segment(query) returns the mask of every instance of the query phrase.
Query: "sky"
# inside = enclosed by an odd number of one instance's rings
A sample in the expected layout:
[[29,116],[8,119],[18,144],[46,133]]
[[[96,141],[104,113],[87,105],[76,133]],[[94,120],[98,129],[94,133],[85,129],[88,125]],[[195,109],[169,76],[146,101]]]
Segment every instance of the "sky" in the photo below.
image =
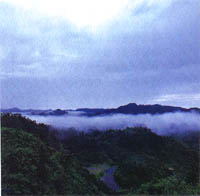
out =
[[65,0],[0,0],[0,61],[1,93],[1,108],[18,107],[24,109],[54,109],[59,108],[63,109],[87,107],[100,108],[98,107],[110,108],[134,102],[138,104],[152,104],[173,105],[185,107],[200,107],[200,0],[194,0]]

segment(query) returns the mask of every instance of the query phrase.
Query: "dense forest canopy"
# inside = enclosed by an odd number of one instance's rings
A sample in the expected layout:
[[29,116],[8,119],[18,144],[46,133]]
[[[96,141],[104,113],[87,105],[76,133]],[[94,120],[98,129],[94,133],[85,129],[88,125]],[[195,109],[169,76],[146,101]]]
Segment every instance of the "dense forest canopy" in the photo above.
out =
[[[73,194],[86,195],[97,195],[120,194],[124,195],[153,194],[163,194],[168,195],[187,194],[200,195],[199,178],[199,164],[197,144],[198,142],[198,134],[193,134],[185,136],[160,136],[152,132],[150,129],[141,127],[129,128],[122,130],[111,130],[103,131],[95,130],[88,132],[81,132],[74,129],[66,130],[61,132],[51,128],[46,125],[37,123],[18,114],[1,114],[2,136],[2,195],[68,195]],[[91,167],[99,169],[102,164],[107,168],[115,168],[114,177],[116,184],[120,187],[118,191],[110,188],[103,183],[102,177],[106,175],[105,168],[98,173],[91,173]]]

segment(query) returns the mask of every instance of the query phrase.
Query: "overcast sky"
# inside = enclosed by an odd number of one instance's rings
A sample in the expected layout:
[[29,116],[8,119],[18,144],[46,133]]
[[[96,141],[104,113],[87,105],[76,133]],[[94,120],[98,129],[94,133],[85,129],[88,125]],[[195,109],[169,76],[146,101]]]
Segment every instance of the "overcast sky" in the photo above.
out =
[[176,105],[186,107],[200,107],[200,0],[194,0],[64,0],[0,0],[0,55],[1,77],[1,102],[2,108],[18,107],[23,108],[44,109],[92,107],[115,107],[132,102],[140,104],[151,104]]

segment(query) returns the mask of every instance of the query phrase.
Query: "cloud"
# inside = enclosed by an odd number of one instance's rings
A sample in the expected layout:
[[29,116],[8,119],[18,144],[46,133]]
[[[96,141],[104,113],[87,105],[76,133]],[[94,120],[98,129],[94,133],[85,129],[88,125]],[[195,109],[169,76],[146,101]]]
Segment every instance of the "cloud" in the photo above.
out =
[[[81,28],[95,27],[110,20],[111,20],[122,12],[129,2],[131,0],[110,0],[109,2],[104,0],[98,1],[100,0],[83,0],[85,1],[77,0],[56,0],[58,1],[53,0],[49,1],[45,0],[29,0],[28,2],[23,0],[17,1],[11,0],[7,0],[7,2],[13,5],[17,6],[26,10],[36,12],[39,14],[45,15],[51,17],[59,17],[68,21]],[[137,0],[136,2],[141,0]]]
[[78,130],[85,131],[96,129],[102,130],[115,129],[124,129],[127,127],[143,126],[150,128],[154,132],[159,133],[157,134],[164,135],[174,133],[183,133],[186,131],[200,131],[199,114],[191,113],[182,113],[176,112],[178,113],[168,113],[160,115],[140,114],[142,115],[126,115],[118,114],[106,116],[89,117],[70,115],[56,117],[54,116],[46,116],[48,117],[40,116],[27,116],[30,118],[39,122],[47,124],[59,129],[63,129],[74,128]]
[[200,94],[189,94],[191,95],[187,94],[172,94],[170,95],[164,95],[158,98],[156,101],[164,102],[171,101],[175,101],[173,100],[180,101],[182,99],[187,100],[191,100],[200,101]]
[[[147,103],[162,96],[173,94],[198,94],[200,80],[198,75],[200,67],[200,41],[199,37],[200,31],[199,12],[198,7],[199,1],[178,0],[172,1],[159,0],[155,1],[147,0],[142,0],[135,4],[130,0],[126,11],[113,21],[101,26],[98,30],[92,32],[85,28],[78,28],[61,17],[55,17],[39,13],[33,10],[27,9],[8,2],[0,1],[0,46],[0,60],[2,84],[2,93],[6,96],[2,105],[35,108],[44,108],[44,104],[48,102],[48,107],[62,107],[66,105],[70,107],[113,107],[130,102]],[[30,97],[30,85],[34,95],[41,98],[41,102],[35,101],[35,97]],[[23,101],[11,97],[20,97],[19,92],[24,96]],[[182,102],[183,106],[194,103]]]
[[174,94],[162,95],[158,97],[153,99],[152,102],[154,103],[163,104],[167,105],[171,103],[174,103],[174,105],[180,105],[178,106],[184,105],[188,107],[190,107],[193,103],[193,107],[199,103],[200,101],[200,94],[198,93],[193,93],[191,94]]

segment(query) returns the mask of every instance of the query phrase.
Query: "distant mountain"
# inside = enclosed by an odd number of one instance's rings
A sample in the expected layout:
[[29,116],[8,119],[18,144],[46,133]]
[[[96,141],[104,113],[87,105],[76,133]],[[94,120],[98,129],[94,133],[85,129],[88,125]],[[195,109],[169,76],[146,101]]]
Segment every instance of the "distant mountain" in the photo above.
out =
[[96,108],[91,108],[93,109],[89,108],[82,108],[75,110],[78,111],[89,113],[98,113],[101,112],[99,113],[104,112],[108,109]]
[[81,109],[77,109],[77,111],[84,111],[89,116],[103,115],[114,114],[120,113],[121,114],[161,114],[173,112],[195,112],[200,113],[200,109],[198,108],[190,108],[188,109],[180,107],[169,106],[165,106],[157,104],[153,105],[138,105],[135,103],[129,103],[129,104],[121,106],[117,108],[109,109],[91,109],[87,108]]
[[22,111],[18,108],[14,107],[15,108],[5,109],[1,109],[1,112],[8,113],[20,112]]
[[20,109],[16,107],[12,108],[6,109],[1,109],[1,112],[6,113],[33,113],[31,112],[35,113],[38,113],[43,112],[48,110],[41,110],[27,109]]
[[198,108],[190,108],[188,109],[180,107],[170,106],[165,106],[157,104],[153,105],[138,105],[135,103],[129,103],[129,104],[121,106],[117,108],[108,109],[100,108],[81,108],[74,110],[64,110],[58,109],[54,110],[48,109],[50,110],[36,110],[30,109],[26,110],[22,110],[18,108],[2,109],[1,112],[6,113],[26,113],[32,115],[41,115],[45,116],[52,115],[57,116],[69,114],[70,116],[70,112],[80,112],[82,113],[78,115],[91,116],[105,115],[116,114],[131,114],[135,115],[140,114],[160,114],[176,112],[195,112],[200,114],[200,109]]
[[42,116],[53,115],[55,116],[67,114],[69,113],[65,110],[58,109],[54,110],[48,109],[50,110],[38,110],[30,109],[24,110],[17,108],[12,108],[8,109],[1,109],[1,112],[6,113],[24,113],[32,115],[44,115]]
[[39,112],[33,111],[32,110],[31,115],[41,115],[45,116],[49,115],[58,116],[67,114],[69,113],[65,110],[57,109],[55,110],[43,110]]

